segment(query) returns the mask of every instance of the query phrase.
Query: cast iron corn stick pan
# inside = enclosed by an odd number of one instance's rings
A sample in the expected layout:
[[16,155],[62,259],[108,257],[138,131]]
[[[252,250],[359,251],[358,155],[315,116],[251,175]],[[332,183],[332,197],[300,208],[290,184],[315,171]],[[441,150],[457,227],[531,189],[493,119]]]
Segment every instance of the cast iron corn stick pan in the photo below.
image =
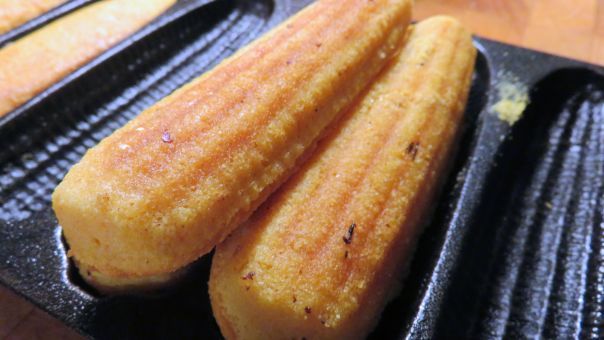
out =
[[[371,338],[604,338],[604,232],[602,223],[604,182],[604,72],[602,68],[476,38],[475,42],[480,51],[466,115],[465,131],[455,164],[433,218],[422,237],[401,294],[388,306]],[[237,0],[181,1],[162,17],[0,122],[0,282],[88,337],[101,338],[221,338],[209,305],[207,286],[211,256],[200,258],[187,280],[173,290],[156,297],[100,297],[85,286],[65,256],[65,246],[50,204],[50,193],[71,166],[80,159],[86,150],[143,110],[306,5],[309,1]],[[500,120],[491,108],[500,98],[499,91],[507,83],[527,90],[531,101],[520,120],[512,127]]]

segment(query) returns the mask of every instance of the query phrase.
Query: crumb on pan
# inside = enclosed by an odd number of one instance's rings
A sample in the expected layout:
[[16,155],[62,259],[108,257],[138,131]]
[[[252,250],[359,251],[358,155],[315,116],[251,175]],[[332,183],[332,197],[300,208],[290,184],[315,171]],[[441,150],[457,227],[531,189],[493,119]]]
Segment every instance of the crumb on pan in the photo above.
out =
[[517,122],[521,117],[527,106],[530,102],[526,85],[522,84],[516,77],[508,73],[500,73],[500,77],[503,79],[497,86],[497,90],[499,99],[492,107],[493,112],[497,113],[499,119],[506,122],[511,126]]

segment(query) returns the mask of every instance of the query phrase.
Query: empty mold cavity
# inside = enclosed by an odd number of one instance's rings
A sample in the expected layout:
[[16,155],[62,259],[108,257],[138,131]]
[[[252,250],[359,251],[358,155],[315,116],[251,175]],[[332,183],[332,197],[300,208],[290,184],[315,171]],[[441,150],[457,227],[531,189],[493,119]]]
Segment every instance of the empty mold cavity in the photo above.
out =
[[506,141],[501,144],[496,162],[486,182],[486,190],[481,194],[460,253],[459,266],[453,271],[452,284],[447,291],[444,305],[438,317],[437,336],[469,338],[604,338],[604,232],[602,224],[604,203],[604,77],[584,69],[567,69],[554,72],[534,85],[530,92],[530,103],[521,119],[513,128]]

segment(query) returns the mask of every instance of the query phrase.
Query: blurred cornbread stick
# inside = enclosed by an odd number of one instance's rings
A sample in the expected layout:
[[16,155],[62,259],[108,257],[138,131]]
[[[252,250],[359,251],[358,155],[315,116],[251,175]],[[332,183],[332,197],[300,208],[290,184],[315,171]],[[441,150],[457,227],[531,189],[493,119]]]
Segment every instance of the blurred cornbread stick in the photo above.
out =
[[28,21],[37,17],[55,7],[67,1],[68,0],[0,0],[0,34],[6,33],[6,32],[23,24]]
[[0,49],[0,117],[20,106],[53,84],[144,26],[171,6],[177,0],[103,0],[89,5],[51,23],[24,37]]
[[141,289],[146,283],[168,281],[172,274],[208,252],[246,219],[297,167],[332,123],[379,72],[402,44],[410,18],[411,0],[325,0],[316,2],[259,40],[152,107],[88,151],[81,161],[71,169],[53,195],[53,206],[73,256],[86,280],[102,291]]
[[229,339],[363,339],[374,327],[388,299],[398,287],[405,264],[409,261],[418,236],[451,160],[470,85],[476,53],[469,33],[455,20],[447,17],[435,17],[419,24],[413,29],[403,50],[338,126],[319,146],[317,151],[295,176],[281,188],[240,228],[216,248],[209,283],[213,310],[224,336]]

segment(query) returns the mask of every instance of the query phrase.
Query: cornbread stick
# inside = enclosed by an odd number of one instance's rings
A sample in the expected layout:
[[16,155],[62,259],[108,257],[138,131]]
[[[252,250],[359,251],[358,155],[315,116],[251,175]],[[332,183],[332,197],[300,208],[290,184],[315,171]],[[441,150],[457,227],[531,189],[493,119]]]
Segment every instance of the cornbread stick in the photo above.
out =
[[411,0],[325,0],[316,2],[258,41],[147,110],[87,152],[81,161],[71,169],[53,195],[53,206],[73,256],[86,280],[102,291],[142,289],[146,281],[169,281],[170,274],[186,266],[208,252],[246,219],[297,167],[332,123],[379,72],[402,44],[410,18]]
[[0,117],[20,106],[50,86],[142,27],[163,12],[177,0],[103,0],[89,5],[45,26],[34,32],[0,49]]
[[0,34],[4,34],[10,30],[17,27],[34,18],[67,1],[68,0],[0,0]]
[[365,337],[373,328],[388,299],[398,286],[399,276],[408,262],[416,240],[451,158],[468,94],[476,53],[469,34],[456,20],[446,17],[435,17],[419,24],[412,30],[408,41],[400,54],[338,126],[320,145],[317,151],[295,176],[290,180],[257,211],[247,223],[216,248],[210,276],[210,294],[213,310],[223,335],[228,339],[353,339]]

